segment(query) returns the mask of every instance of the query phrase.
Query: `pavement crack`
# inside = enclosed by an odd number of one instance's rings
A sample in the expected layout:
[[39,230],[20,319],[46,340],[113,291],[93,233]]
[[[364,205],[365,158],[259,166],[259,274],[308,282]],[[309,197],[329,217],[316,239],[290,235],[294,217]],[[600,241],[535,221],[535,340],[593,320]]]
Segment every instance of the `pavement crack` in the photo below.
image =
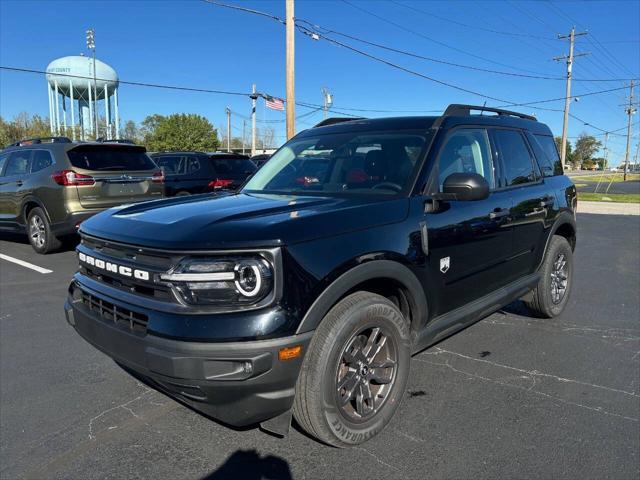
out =
[[[444,364],[419,358],[415,358],[417,361],[437,366],[445,367],[457,373],[495,384],[520,390],[541,396],[565,404],[579,407],[607,415],[616,417],[635,422],[639,422],[638,418],[623,415],[608,411],[599,406],[594,407],[569,400],[537,390],[533,389],[535,382],[535,378],[532,385],[525,387],[511,383],[490,378],[474,373],[459,369],[451,365],[447,359]],[[431,355],[442,353],[450,353],[447,351],[439,348],[440,352],[431,353]],[[478,360],[471,357],[462,356],[474,360]],[[495,365],[503,367],[499,363]],[[504,368],[511,368],[506,366]]]
[[89,420],[88,427],[89,440],[95,440],[96,438],[93,431],[93,426],[95,421],[109,413],[114,411],[118,409],[122,409],[129,412],[133,416],[137,418],[141,417],[133,411],[129,406],[131,404],[141,399],[150,393],[155,391],[147,388],[143,393],[128,401],[105,410],[100,413]]
[[352,447],[356,450],[362,451],[373,458],[379,463],[395,471],[400,472],[402,471],[398,468],[380,459],[379,456],[362,447]]
[[444,353],[457,356],[465,359],[515,371],[526,374],[530,376],[545,377],[551,378],[561,382],[572,383],[622,394],[640,398],[640,397],[637,393],[582,381],[562,377],[555,375],[542,372],[535,370],[527,370],[482,359],[443,349],[439,347],[435,347],[435,352],[425,352],[420,355],[438,355]]

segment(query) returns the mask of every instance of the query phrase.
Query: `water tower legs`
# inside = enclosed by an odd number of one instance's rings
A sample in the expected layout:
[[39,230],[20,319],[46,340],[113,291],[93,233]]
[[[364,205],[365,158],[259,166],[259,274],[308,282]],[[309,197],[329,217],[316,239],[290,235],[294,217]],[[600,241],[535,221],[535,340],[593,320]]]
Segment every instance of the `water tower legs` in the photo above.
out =
[[70,93],[71,115],[71,122],[72,136],[72,140],[76,140],[75,118],[74,94],[73,87],[73,83],[70,79]]
[[119,114],[118,93],[118,88],[114,88],[115,118],[115,139],[120,138],[119,127]]
[[90,128],[90,132],[95,135],[96,134],[94,126],[95,126],[94,118],[93,105],[92,94],[92,90],[90,82],[89,81],[87,82],[89,98],[88,104],[89,102],[89,110]]
[[105,82],[104,89],[105,112],[106,132],[106,139],[111,139],[111,133],[110,112],[110,107],[108,91],[108,87]]
[[48,94],[49,110],[49,114],[50,130],[52,137],[55,133],[54,124],[54,119],[53,112],[54,114],[53,103],[53,99],[51,87],[48,82],[47,85]]
[[55,134],[60,136],[60,127],[59,106],[59,98],[58,85],[57,80],[54,85],[55,95],[55,108],[56,126],[56,130]]

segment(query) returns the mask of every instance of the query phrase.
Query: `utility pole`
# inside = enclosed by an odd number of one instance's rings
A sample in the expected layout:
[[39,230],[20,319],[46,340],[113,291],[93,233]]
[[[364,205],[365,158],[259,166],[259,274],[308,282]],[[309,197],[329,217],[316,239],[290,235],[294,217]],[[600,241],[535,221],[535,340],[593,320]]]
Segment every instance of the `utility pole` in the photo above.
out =
[[258,95],[256,92],[256,86],[257,85],[253,84],[252,89],[252,93],[250,97],[252,101],[251,122],[252,120],[252,135],[251,152],[251,156],[254,156],[256,153],[256,106]]
[[636,111],[633,104],[633,93],[634,83],[632,79],[630,82],[630,87],[629,102],[626,111],[628,118],[627,139],[626,143],[625,160],[624,172],[623,181],[627,181],[627,175],[629,168],[629,156],[630,150],[631,132],[632,116]]
[[323,106],[324,118],[325,120],[328,116],[328,110],[331,106],[333,102],[333,97],[328,88],[324,87],[323,87],[321,91],[323,95]]
[[242,153],[244,156],[245,152],[245,136],[246,124],[246,120],[243,120],[242,139]]
[[588,53],[574,54],[574,49],[575,37],[578,36],[586,35],[588,32],[575,33],[575,27],[573,27],[568,35],[558,35],[558,39],[564,39],[568,38],[570,43],[569,50],[569,54],[554,58],[555,61],[559,61],[566,60],[567,70],[566,95],[565,100],[561,152],[561,162],[564,170],[566,158],[566,148],[568,129],[569,110],[571,97],[571,89],[572,67],[574,58],[587,55]]
[[97,90],[96,67],[96,60],[95,37],[95,32],[93,28],[91,28],[86,31],[86,41],[88,49],[92,50],[93,58],[93,81],[94,93],[93,100],[94,126],[93,124],[95,138],[98,138],[99,134],[98,129],[98,121],[97,98]]
[[231,152],[231,144],[230,146],[231,138],[231,111],[229,107],[226,107],[225,110],[227,117],[227,152]]
[[603,172],[608,165],[608,150],[607,146],[608,142],[609,132],[605,132],[604,152],[604,157]]
[[286,126],[287,140],[291,138],[295,135],[295,43],[294,4],[294,0],[286,0]]

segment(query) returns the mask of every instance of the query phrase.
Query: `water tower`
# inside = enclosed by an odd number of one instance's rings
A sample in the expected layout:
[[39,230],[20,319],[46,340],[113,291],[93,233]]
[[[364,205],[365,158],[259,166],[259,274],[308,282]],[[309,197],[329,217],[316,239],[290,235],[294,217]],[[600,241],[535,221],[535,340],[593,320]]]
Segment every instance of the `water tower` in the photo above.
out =
[[47,81],[51,135],[68,135],[74,139],[86,140],[91,134],[95,138],[103,137],[110,139],[119,137],[118,77],[114,69],[100,60],[95,60],[95,71],[94,67],[94,59],[83,56],[67,56],[52,61],[47,68]]

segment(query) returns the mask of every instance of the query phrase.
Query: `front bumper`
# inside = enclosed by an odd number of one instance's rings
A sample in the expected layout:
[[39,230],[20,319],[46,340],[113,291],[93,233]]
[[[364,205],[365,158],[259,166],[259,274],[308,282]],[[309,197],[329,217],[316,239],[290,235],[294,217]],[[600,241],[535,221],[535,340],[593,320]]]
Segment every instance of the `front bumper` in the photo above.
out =
[[[132,374],[149,385],[171,396],[204,414],[229,425],[240,427],[259,423],[289,411],[293,403],[296,382],[301,364],[313,332],[275,339],[240,342],[192,342],[165,338],[148,333],[132,332],[108,320],[70,295],[64,306],[68,323],[87,341],[112,358]],[[280,348],[302,346],[302,356],[287,360],[278,360]]]

